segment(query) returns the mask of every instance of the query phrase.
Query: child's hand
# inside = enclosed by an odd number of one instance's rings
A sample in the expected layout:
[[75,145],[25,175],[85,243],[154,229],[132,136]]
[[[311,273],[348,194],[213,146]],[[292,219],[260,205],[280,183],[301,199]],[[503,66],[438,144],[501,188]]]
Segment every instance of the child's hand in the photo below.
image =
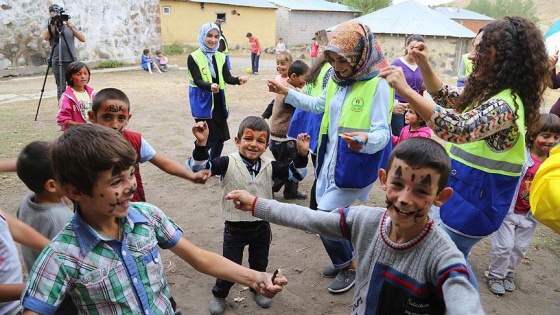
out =
[[247,83],[249,79],[248,77],[243,77],[245,76],[241,77],[238,78],[239,82],[241,85]]
[[272,299],[275,295],[283,290],[283,286],[287,285],[287,278],[283,276],[278,276],[274,278],[274,282],[272,282],[272,276],[274,275],[264,272],[260,272],[256,280],[253,284],[253,289],[259,293],[259,294]]
[[408,107],[408,103],[403,103],[397,102],[399,103],[394,104],[392,112],[395,114],[403,115],[406,111]]
[[297,146],[298,154],[302,156],[307,156],[309,149],[310,140],[310,136],[308,134],[304,133],[300,133],[297,137]]
[[204,184],[211,176],[211,171],[207,169],[205,169],[198,172],[194,173],[193,172],[193,176],[191,180],[194,183],[200,184]]
[[195,137],[197,140],[197,145],[202,146],[206,146],[207,139],[209,134],[209,129],[207,124],[204,120],[199,122],[195,123],[192,128],[192,132]]
[[367,133],[363,132],[348,132],[350,133],[345,133],[342,135],[342,139],[347,143],[349,148],[353,150],[358,151],[367,143],[368,137]]
[[558,50],[554,55],[550,56],[549,56],[548,60],[549,70],[554,70],[558,61]]
[[225,196],[226,201],[227,200],[231,200],[234,202],[235,208],[244,211],[251,211],[253,210],[253,206],[257,198],[246,191],[242,190],[235,190],[230,192]]

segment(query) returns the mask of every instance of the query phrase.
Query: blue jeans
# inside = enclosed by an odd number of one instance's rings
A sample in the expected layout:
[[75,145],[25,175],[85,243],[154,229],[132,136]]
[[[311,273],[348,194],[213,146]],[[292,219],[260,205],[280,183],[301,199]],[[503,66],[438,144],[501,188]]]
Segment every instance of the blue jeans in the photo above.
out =
[[[338,269],[344,269],[348,267],[352,262],[354,258],[354,250],[353,246],[351,242],[345,239],[341,239],[329,237],[324,235],[320,235],[321,240],[327,253],[331,260],[333,266]],[[320,209],[318,211],[326,211]],[[337,209],[332,211],[338,211]],[[331,212],[330,210],[325,212]]]
[[[242,264],[244,248],[248,245],[248,260],[250,269],[258,271],[267,271],[269,251],[271,240],[271,231],[269,222],[265,221],[239,222],[232,222],[226,221],[223,236],[223,256],[228,259],[240,265]],[[214,296],[220,298],[226,298],[230,290],[234,283],[225,280],[217,279],[212,291]]]
[[257,53],[251,53],[251,61],[252,69],[253,73],[258,73],[259,63],[260,55],[257,55]]
[[473,286],[474,288],[478,290],[478,285],[475,274],[472,269],[468,260],[468,257],[473,246],[481,240],[481,238],[474,238],[465,236],[458,234],[451,230],[446,227],[441,220],[439,212],[441,208],[433,206],[430,211],[429,215],[434,220],[438,227],[447,233],[460,251],[463,253],[466,261],[466,266],[469,273],[469,281]]

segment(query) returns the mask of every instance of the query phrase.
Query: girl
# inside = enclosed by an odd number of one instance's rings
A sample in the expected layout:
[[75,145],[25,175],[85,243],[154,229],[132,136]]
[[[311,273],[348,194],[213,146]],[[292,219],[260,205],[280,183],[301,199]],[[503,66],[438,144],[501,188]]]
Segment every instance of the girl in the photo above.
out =
[[[292,56],[288,51],[283,51],[278,53],[276,57],[276,69],[278,74],[275,78],[278,82],[285,83],[289,78],[288,74],[289,68],[293,60]],[[261,115],[262,118],[267,119],[271,118],[274,102],[273,98],[267,106],[265,110]]]
[[[420,42],[424,43],[425,41],[421,35],[415,34],[407,37],[405,41],[405,51],[403,56],[395,60],[390,64],[393,66],[397,66],[402,68],[407,82],[410,87],[421,95],[422,95],[425,89],[423,82],[422,74],[416,62],[410,53],[416,46]],[[397,93],[395,93],[395,98],[399,103],[394,105],[391,123],[392,135],[398,137],[405,125],[405,121],[404,113],[408,106],[406,99]]]
[[59,108],[57,118],[57,123],[61,126],[61,130],[65,131],[74,126],[86,123],[88,118],[88,111],[90,111],[95,94],[94,90],[88,85],[91,73],[89,67],[83,62],[76,61],[68,65],[65,76],[66,77],[67,87],[59,101]]
[[225,55],[217,51],[220,38],[220,30],[217,24],[211,23],[204,23],[200,29],[198,36],[200,47],[188,56],[187,62],[189,73],[189,101],[191,109],[191,113],[196,122],[203,121],[207,122],[209,130],[209,134],[207,142],[207,148],[211,159],[221,156],[224,142],[230,139],[230,134],[227,122],[229,111],[225,90],[226,90],[226,84],[238,85],[246,83],[248,79],[247,77],[233,77],[227,65]]
[[150,54],[150,50],[148,49],[143,49],[143,54],[141,58],[141,65],[144,70],[150,72],[148,73],[153,74],[153,70],[155,67],[159,73],[163,73],[162,72],[155,62],[153,60]]
[[516,288],[513,275],[517,267],[522,260],[535,232],[537,223],[530,210],[529,197],[534,176],[541,165],[548,158],[550,150],[560,141],[560,118],[553,114],[541,114],[527,133],[527,156],[524,167],[524,172],[518,185],[518,189],[509,211],[500,227],[493,237],[488,279],[488,286],[491,292],[498,295],[503,295],[506,291],[511,292]]
[[[387,63],[374,35],[366,25],[355,21],[348,21],[337,27],[324,51],[325,57],[334,69],[334,73],[319,97],[315,97],[290,89],[274,80],[268,80],[269,91],[286,95],[285,102],[295,107],[317,113],[324,113],[319,132],[318,140],[316,172],[317,176],[316,195],[319,210],[328,212],[333,209],[348,206],[358,200],[367,201],[373,183],[377,178],[379,167],[385,164],[391,147],[390,142],[389,115],[393,100],[393,94],[387,82],[377,76],[379,70],[385,67]],[[321,238],[332,263],[323,270],[323,275],[331,277],[336,276],[327,289],[331,292],[338,293],[348,291],[355,283],[355,267],[352,244],[347,240],[334,239],[322,235]]]
[[411,107],[406,111],[405,118],[405,122],[406,126],[401,130],[399,137],[392,135],[392,141],[393,147],[402,141],[409,138],[416,137],[420,137],[431,138],[431,129],[426,126],[426,122],[419,116],[416,113]]
[[[476,37],[469,57],[473,62],[473,70],[464,89],[443,84],[430,65],[427,45],[421,42],[410,52],[421,70],[425,85],[435,102],[426,100],[408,85],[400,67],[384,69],[380,75],[388,80],[399,94],[407,99],[410,106],[423,118],[438,137],[449,142],[447,149],[452,161],[452,172],[447,184],[455,190],[452,196],[440,209],[434,208],[431,214],[435,219],[441,216],[441,228],[447,232],[468,261],[470,250],[480,240],[498,230],[509,209],[525,161],[525,126],[531,126],[539,112],[548,74],[547,53],[542,35],[535,24],[521,17],[505,17],[484,26]],[[476,276],[469,269],[471,282],[477,287]]]

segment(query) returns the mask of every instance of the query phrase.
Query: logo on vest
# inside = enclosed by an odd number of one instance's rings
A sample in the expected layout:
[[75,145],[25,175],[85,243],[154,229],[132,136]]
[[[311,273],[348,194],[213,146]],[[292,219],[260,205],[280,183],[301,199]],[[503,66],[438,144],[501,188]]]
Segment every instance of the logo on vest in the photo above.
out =
[[358,97],[358,98],[353,99],[351,105],[351,110],[355,112],[359,112],[363,111],[364,103],[363,99]]
[[204,75],[207,75],[207,67],[202,67],[201,69],[201,73]]

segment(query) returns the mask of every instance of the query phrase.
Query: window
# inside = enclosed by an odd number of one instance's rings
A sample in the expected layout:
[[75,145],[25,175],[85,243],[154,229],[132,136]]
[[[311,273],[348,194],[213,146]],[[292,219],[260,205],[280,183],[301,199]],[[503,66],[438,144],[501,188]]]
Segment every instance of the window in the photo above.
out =
[[226,21],[226,14],[224,13],[217,13],[216,16],[216,21],[221,21],[221,23],[225,23]]
[[171,9],[170,7],[166,6],[164,7],[163,8],[163,14],[166,15],[170,15]]

